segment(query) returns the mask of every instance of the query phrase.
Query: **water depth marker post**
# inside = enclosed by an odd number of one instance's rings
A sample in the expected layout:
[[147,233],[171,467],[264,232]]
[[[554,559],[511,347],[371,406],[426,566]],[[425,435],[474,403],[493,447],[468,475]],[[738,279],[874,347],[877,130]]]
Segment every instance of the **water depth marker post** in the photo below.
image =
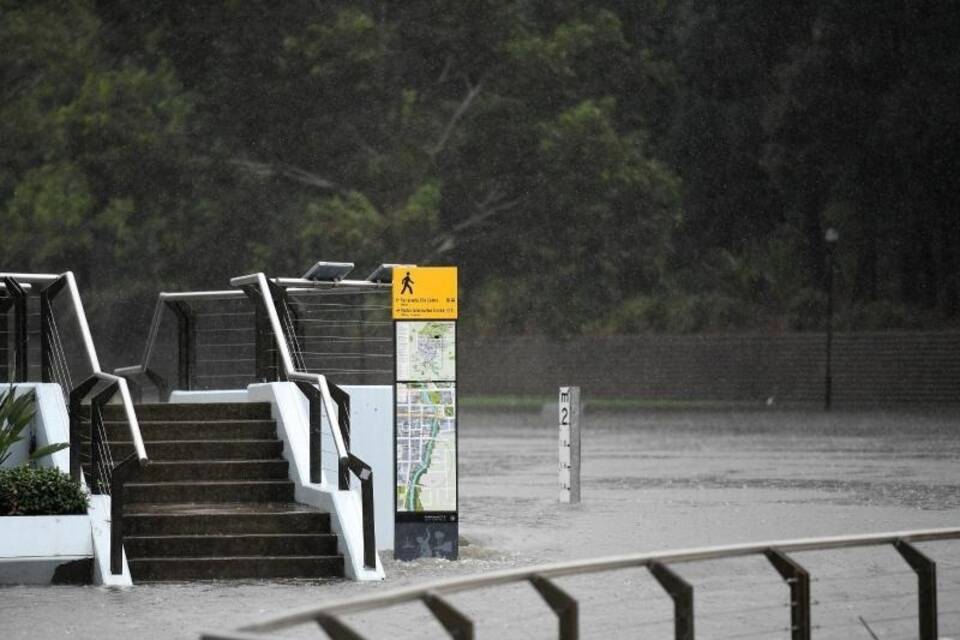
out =
[[559,419],[559,484],[560,488],[559,501],[563,503],[579,503],[581,499],[580,484],[581,433],[580,424],[581,413],[580,394],[580,387],[559,387],[558,415]]

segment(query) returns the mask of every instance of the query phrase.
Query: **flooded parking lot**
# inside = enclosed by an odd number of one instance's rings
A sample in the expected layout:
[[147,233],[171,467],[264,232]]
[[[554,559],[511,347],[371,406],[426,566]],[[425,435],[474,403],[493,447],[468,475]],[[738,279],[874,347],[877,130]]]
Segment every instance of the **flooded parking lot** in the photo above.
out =
[[[0,589],[2,638],[104,637],[195,638],[201,629],[232,628],[277,612],[423,581],[541,563],[626,553],[792,538],[953,526],[960,524],[960,412],[699,411],[587,412],[584,418],[582,505],[562,505],[557,502],[557,444],[553,413],[461,412],[460,444],[462,561],[453,563],[435,559],[400,564],[387,558],[385,583],[318,582],[153,584],[122,591],[93,587],[9,587]],[[813,574],[815,637],[869,637],[867,627],[880,638],[916,637],[916,579],[893,549],[798,554],[798,558]],[[777,574],[760,558],[685,565],[677,570],[697,587],[697,637],[787,637],[787,591]],[[642,637],[670,637],[672,607],[654,582],[642,570],[626,570],[603,577],[587,576],[560,581],[582,599],[582,637],[636,637],[635,627],[647,630]],[[555,637],[556,621],[532,591],[522,586],[457,596],[457,605],[478,618],[478,634],[484,637]],[[960,637],[958,543],[929,543],[921,546],[939,562],[941,636]],[[398,610],[350,620],[373,637],[422,637],[429,628],[425,612]],[[323,637],[312,627],[290,631],[293,637]]]

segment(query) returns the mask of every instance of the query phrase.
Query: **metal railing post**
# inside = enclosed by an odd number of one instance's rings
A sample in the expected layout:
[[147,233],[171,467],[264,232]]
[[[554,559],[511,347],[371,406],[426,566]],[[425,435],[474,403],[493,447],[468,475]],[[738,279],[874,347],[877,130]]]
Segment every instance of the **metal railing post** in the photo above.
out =
[[[348,454],[350,450],[350,433],[351,429],[350,412],[350,398],[348,394],[335,384],[327,381],[331,396],[338,407],[339,419],[338,423],[344,445]],[[350,490],[350,472],[346,461],[342,457],[339,462],[339,488],[342,490]]]
[[253,286],[245,286],[241,288],[254,307],[255,321],[254,337],[255,343],[255,378],[261,382],[267,382],[275,378],[271,371],[276,367],[275,357],[271,355],[269,347],[273,339],[272,331],[264,301],[257,287]]
[[694,640],[694,632],[693,586],[668,567],[660,562],[652,562],[646,566],[649,571],[674,602],[675,640]]
[[9,324],[8,311],[14,301],[4,293],[0,298],[0,380],[7,382],[12,382],[12,380],[7,380],[9,369]]
[[791,626],[791,640],[810,640],[811,634],[810,599],[809,574],[805,569],[778,549],[770,548],[765,551],[766,557],[789,586],[790,592]]
[[177,319],[178,335],[178,388],[190,391],[193,387],[193,380],[196,368],[196,328],[195,317],[188,305],[180,301],[166,301],[167,305],[175,315]]
[[[82,401],[100,380],[95,376],[91,376],[70,391],[69,400],[69,431],[70,453],[70,475],[74,480],[80,482],[82,469],[80,458],[81,447]],[[91,459],[92,457],[92,442],[91,444]]]
[[320,614],[316,619],[317,623],[329,637],[332,640],[364,640],[364,637],[354,631],[336,617],[324,614]]
[[315,396],[320,392],[313,385],[302,381],[296,381],[295,383],[302,393],[307,397],[309,405],[309,430],[308,435],[309,469],[310,483],[320,484],[322,480],[322,401]]
[[[91,464],[94,481],[91,492],[95,494],[109,493],[112,480],[108,477],[104,477],[105,461],[101,460],[100,446],[109,448],[109,442],[104,440],[105,432],[102,413],[104,407],[118,390],[118,385],[115,381],[91,399]],[[112,474],[111,468],[106,470]]]
[[43,289],[40,294],[41,352],[41,381],[46,382],[54,381],[53,364],[51,350],[53,346],[53,318],[52,301],[60,291],[66,283],[66,279],[62,277]]
[[112,575],[120,575],[123,571],[123,509],[125,500],[124,491],[125,483],[139,471],[140,463],[136,451],[118,464],[112,471],[110,480],[111,492],[111,536],[110,540],[111,548],[110,566]]
[[5,277],[3,281],[6,287],[7,293],[12,299],[12,305],[14,312],[14,377],[12,381],[27,382],[29,373],[28,364],[28,343],[29,335],[28,330],[27,299],[28,295],[15,279],[10,277]]
[[474,640],[474,625],[472,620],[434,592],[423,594],[422,601],[454,640]]
[[919,640],[938,640],[938,616],[937,593],[936,563],[914,546],[899,538],[893,546],[916,573],[918,580],[918,606]]
[[579,631],[578,612],[578,604],[576,600],[553,582],[538,574],[534,574],[528,580],[558,617],[559,631],[559,640],[577,640]]
[[169,388],[164,378],[147,367],[143,371],[144,376],[156,387],[158,394],[158,401],[162,402],[167,400],[169,395]]
[[[281,325],[281,334],[275,338],[285,340],[293,358],[296,364],[297,349],[289,347],[298,345],[295,325],[288,310],[289,307],[285,289],[268,280],[266,285],[270,291],[274,307]],[[271,361],[277,381],[287,381],[286,371],[281,361],[279,350],[275,350]],[[288,324],[293,333],[292,337],[287,335]]]
[[372,468],[352,454],[348,454],[348,461],[349,469],[359,478],[361,485],[361,500],[363,535],[363,546],[364,566],[371,569],[376,569],[376,546],[375,533],[374,490]]

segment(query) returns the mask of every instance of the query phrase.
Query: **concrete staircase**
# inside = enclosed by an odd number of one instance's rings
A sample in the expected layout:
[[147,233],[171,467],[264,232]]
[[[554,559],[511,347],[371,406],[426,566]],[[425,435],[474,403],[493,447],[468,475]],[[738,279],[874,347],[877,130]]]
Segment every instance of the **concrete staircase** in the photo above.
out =
[[[344,570],[343,557],[337,553],[337,536],[331,532],[329,514],[294,502],[294,490],[268,404],[241,403],[233,404],[156,404],[135,407],[151,463],[126,486],[124,514],[125,549],[134,582],[168,580],[310,578],[342,577]],[[105,427],[115,461],[132,451],[125,425],[119,418],[118,408],[110,406],[105,413]]]

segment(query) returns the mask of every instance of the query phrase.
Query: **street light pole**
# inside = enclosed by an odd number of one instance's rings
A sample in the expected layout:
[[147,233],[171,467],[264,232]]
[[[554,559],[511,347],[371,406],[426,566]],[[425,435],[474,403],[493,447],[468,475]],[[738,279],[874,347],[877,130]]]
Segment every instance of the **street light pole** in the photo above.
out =
[[830,411],[832,404],[832,361],[833,315],[834,264],[834,248],[839,238],[839,232],[831,226],[826,230],[825,237],[827,249],[827,325],[826,348],[825,387],[825,393],[824,398],[826,411]]

